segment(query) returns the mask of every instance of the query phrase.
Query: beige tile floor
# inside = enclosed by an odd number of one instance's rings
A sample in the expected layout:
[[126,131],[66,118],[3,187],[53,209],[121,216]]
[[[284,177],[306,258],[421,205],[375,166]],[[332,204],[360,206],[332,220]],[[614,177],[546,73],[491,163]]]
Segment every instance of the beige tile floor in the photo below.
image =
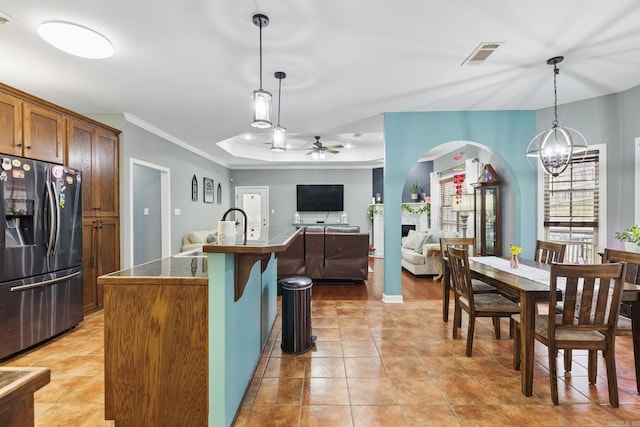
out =
[[[559,384],[560,406],[551,405],[545,346],[536,347],[534,397],[521,395],[519,374],[512,369],[512,340],[508,339],[506,319],[503,324],[503,339],[495,341],[489,319],[480,319],[476,329],[473,357],[465,357],[465,323],[459,340],[451,339],[451,323],[442,323],[440,298],[397,304],[384,304],[378,300],[339,301],[314,300],[312,308],[314,334],[318,337],[317,346],[305,355],[291,356],[280,350],[280,324],[276,323],[236,420],[235,426],[430,426],[435,425],[494,426],[498,425],[543,426],[640,426],[640,396],[636,393],[631,337],[619,337],[615,346],[621,407],[613,408],[609,406],[604,364],[600,364],[597,386],[587,384],[586,354],[575,352],[573,372],[563,377]],[[51,368],[51,382],[35,394],[36,426],[114,426],[112,422],[104,420],[103,316],[100,311],[87,317],[76,329],[36,349],[0,364],[6,366],[45,366]],[[430,281],[425,281],[425,286],[440,286]]]

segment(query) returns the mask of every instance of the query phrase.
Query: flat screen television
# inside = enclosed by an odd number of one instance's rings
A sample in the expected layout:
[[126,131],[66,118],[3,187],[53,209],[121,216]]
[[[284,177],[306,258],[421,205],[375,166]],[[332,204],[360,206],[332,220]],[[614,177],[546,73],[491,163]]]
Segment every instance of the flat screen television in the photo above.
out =
[[302,212],[344,211],[344,185],[339,185],[297,185],[297,211]]

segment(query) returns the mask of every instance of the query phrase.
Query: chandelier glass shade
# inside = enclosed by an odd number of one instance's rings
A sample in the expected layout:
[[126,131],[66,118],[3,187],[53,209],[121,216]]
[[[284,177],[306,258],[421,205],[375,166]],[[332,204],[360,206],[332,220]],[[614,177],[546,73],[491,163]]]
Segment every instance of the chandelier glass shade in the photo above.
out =
[[559,73],[557,66],[563,59],[562,55],[547,60],[547,64],[554,66],[554,118],[551,128],[539,133],[532,139],[527,148],[526,156],[532,158],[538,158],[541,165],[545,171],[554,177],[558,176],[564,172],[575,157],[579,155],[584,156],[588,150],[588,146],[585,138],[580,132],[574,129],[559,126],[557,111],[557,91],[556,78]]
[[273,125],[270,120],[271,116],[271,103],[272,95],[268,92],[261,89],[253,91],[253,117],[252,126],[258,128],[269,128]]
[[275,125],[273,129],[273,137],[271,149],[272,151],[281,152],[286,151],[286,128],[279,125]]
[[253,127],[260,128],[269,128],[272,126],[271,119],[271,104],[272,94],[262,89],[262,28],[267,26],[269,22],[268,16],[261,14],[255,14],[253,17],[253,23],[260,28],[259,49],[260,77],[260,88],[253,91],[253,120],[251,124]]

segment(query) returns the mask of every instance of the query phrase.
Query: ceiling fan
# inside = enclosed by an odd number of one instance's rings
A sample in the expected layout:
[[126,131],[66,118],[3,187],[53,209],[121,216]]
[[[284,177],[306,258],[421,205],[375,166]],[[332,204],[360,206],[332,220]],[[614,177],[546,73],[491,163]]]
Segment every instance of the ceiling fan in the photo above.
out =
[[312,144],[311,152],[310,150],[307,155],[313,154],[317,155],[326,152],[333,154],[338,154],[339,152],[337,149],[345,147],[341,144],[334,145],[328,146],[324,146],[322,142],[320,142],[320,136],[314,136],[315,140]]

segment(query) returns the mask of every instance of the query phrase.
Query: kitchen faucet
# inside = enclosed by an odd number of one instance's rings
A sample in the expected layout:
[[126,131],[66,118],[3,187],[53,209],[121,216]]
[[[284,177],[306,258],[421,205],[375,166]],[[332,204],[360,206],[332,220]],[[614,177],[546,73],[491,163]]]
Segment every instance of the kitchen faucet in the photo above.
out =
[[228,214],[233,211],[237,211],[239,212],[243,215],[244,219],[244,232],[243,237],[244,245],[246,245],[247,241],[247,216],[244,210],[241,209],[236,207],[233,207],[229,209],[223,214],[222,221],[225,221]]

